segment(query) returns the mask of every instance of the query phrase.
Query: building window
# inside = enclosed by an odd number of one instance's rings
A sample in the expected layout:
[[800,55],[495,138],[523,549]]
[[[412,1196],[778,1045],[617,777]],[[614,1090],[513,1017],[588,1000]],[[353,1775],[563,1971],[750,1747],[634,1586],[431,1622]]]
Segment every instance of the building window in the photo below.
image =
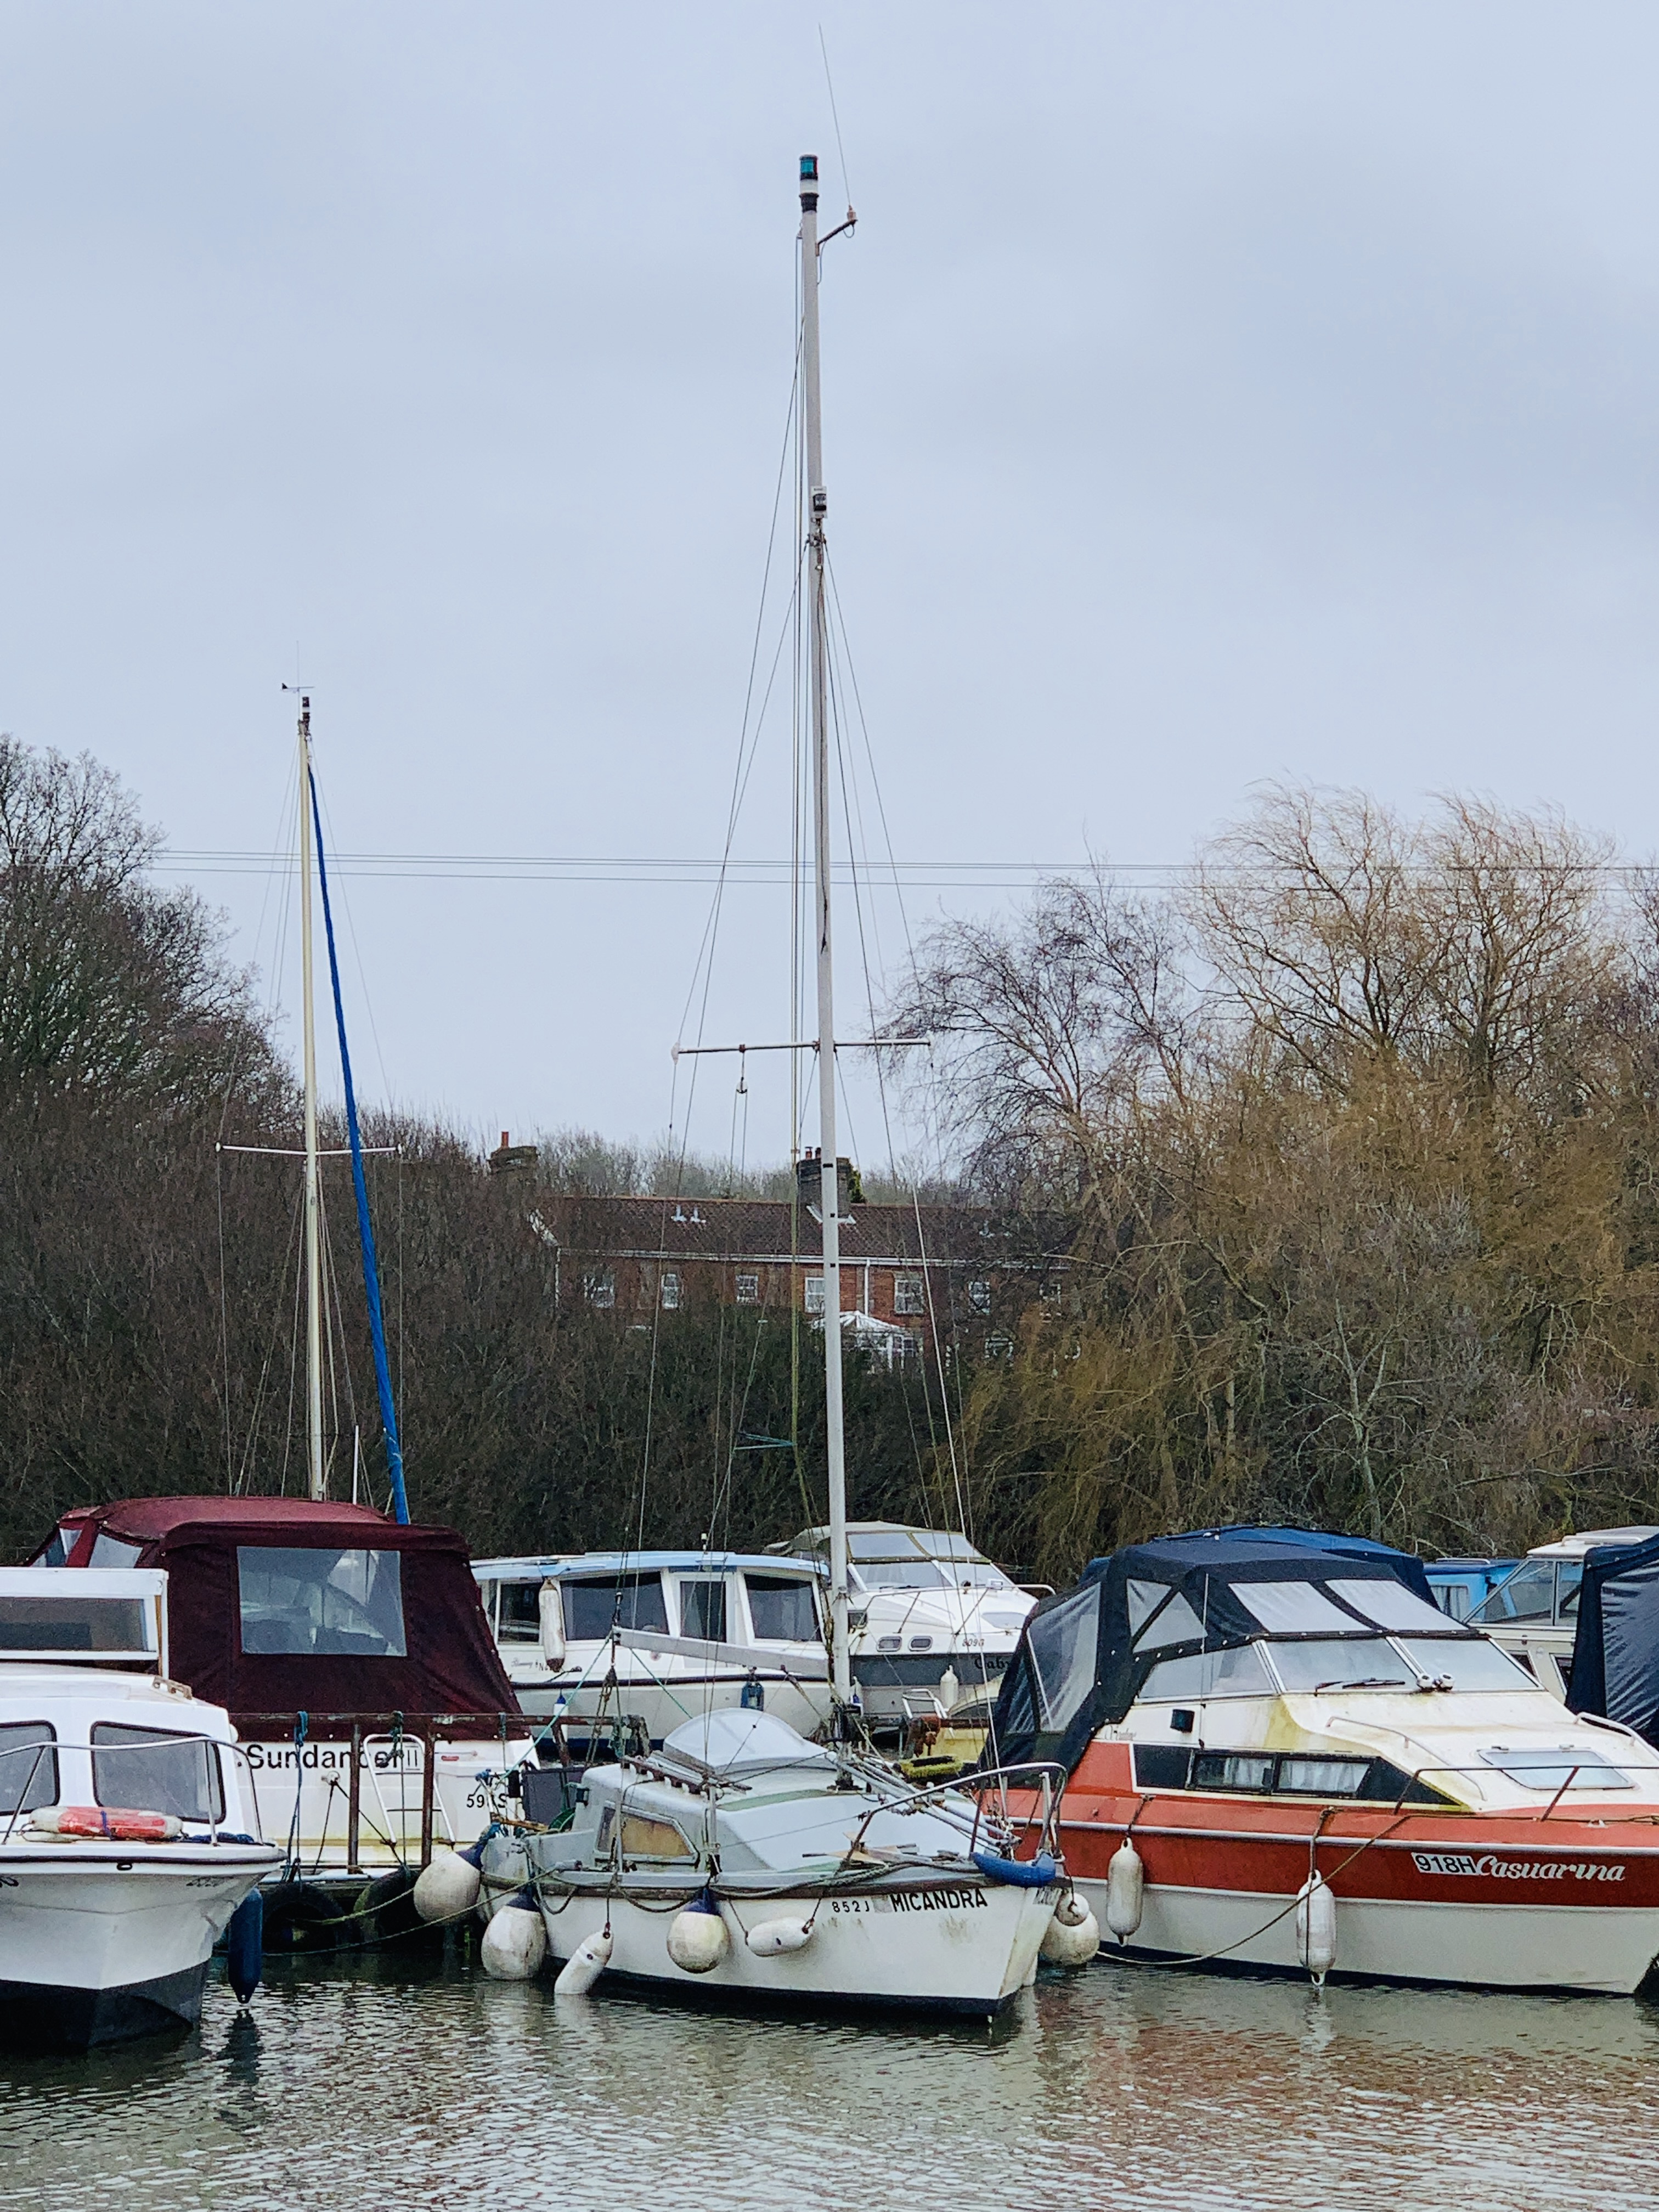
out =
[[825,1280],[822,1272],[808,1274],[805,1280],[805,1310],[810,1315],[822,1316],[825,1309]]
[[901,1273],[894,1277],[894,1313],[899,1316],[921,1316],[926,1313],[926,1303],[922,1275]]
[[681,1276],[678,1270],[665,1270],[662,1275],[660,1285],[660,1304],[665,1311],[678,1310],[681,1303]]
[[981,1279],[969,1282],[967,1293],[969,1308],[975,1313],[987,1314],[991,1310],[992,1298],[990,1283]]
[[616,1286],[614,1271],[609,1268],[586,1270],[583,1276],[584,1293],[590,1304],[601,1308],[614,1308]]
[[757,1273],[738,1273],[736,1279],[736,1297],[738,1304],[752,1304],[759,1303],[759,1277]]

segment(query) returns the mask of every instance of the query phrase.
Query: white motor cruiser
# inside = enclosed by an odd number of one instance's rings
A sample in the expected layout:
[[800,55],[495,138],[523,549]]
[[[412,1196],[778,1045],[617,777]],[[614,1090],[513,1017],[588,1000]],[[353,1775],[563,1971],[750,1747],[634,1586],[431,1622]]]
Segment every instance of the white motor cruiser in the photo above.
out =
[[507,1674],[526,1714],[561,1722],[564,1746],[580,1753],[594,1743],[639,1738],[655,1744],[689,1719],[712,1710],[761,1707],[807,1734],[827,1722],[830,1714],[820,1571],[806,1561],[729,1553],[662,1552],[500,1559],[476,1562],[473,1569]]
[[[1013,1654],[1036,1599],[986,1558],[962,1534],[879,1521],[849,1523],[850,1665],[866,1720],[886,1729],[946,1714],[965,1692],[994,1688]],[[819,1527],[802,1532],[780,1550],[827,1561],[830,1531]]]
[[998,1814],[993,1777],[978,1799],[951,1790],[915,1791],[877,1760],[811,1743],[769,1712],[723,1710],[681,1727],[653,1755],[586,1770],[568,1828],[498,1837],[483,1850],[485,1893],[500,1903],[485,1938],[485,1956],[532,1961],[544,1948],[562,1966],[559,1990],[580,1994],[602,1973],[627,1983],[800,2006],[854,2005],[994,2015],[1033,1979],[1065,1888],[1048,1835],[1025,1863],[1013,1860],[1012,1826]]
[[244,1900],[281,1862],[281,1852],[252,1838],[255,1815],[229,1715],[166,1678],[165,1573],[0,1570],[0,2024],[8,2039],[36,2049],[78,2049],[195,2021],[211,1951]]
[[1582,1532],[1532,1549],[1468,1616],[1468,1626],[1480,1629],[1523,1664],[1544,1688],[1565,1701],[1577,1632],[1578,1602],[1587,1556],[1592,1550],[1644,1545],[1659,1534],[1659,1529],[1646,1524]]

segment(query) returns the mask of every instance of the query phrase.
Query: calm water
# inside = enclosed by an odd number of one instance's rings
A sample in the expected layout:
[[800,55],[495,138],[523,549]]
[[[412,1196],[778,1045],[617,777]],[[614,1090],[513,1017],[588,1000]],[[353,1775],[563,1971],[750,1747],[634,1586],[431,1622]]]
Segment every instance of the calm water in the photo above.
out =
[[556,2002],[548,1985],[491,1985],[463,1960],[277,1964],[246,2025],[220,1985],[197,2034],[68,2062],[0,2060],[0,2207],[238,2208],[531,2206],[591,2212],[726,2212],[726,2208],[830,2208],[831,2212],[1094,2212],[1094,2208],[1453,2208],[1457,2212],[1652,2207],[1659,2195],[1659,2011],[1632,2002],[1303,1989],[1104,1966],[1042,1984],[995,2033],[745,2020],[613,1998]]

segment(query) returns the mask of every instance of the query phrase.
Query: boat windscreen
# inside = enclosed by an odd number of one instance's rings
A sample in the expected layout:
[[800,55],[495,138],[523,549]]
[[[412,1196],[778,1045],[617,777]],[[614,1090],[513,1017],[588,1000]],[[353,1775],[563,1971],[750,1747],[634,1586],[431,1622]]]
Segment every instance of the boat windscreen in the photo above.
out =
[[41,1596],[0,1594],[0,1656],[10,1657],[21,1654],[155,1660],[157,1656],[153,1610],[140,1599],[55,1594]]
[[1358,1637],[1341,1639],[1313,1639],[1268,1643],[1264,1648],[1273,1669],[1286,1691],[1310,1691],[1326,1688],[1393,1688],[1413,1691],[1418,1686],[1416,1676],[1394,1646],[1383,1638]]

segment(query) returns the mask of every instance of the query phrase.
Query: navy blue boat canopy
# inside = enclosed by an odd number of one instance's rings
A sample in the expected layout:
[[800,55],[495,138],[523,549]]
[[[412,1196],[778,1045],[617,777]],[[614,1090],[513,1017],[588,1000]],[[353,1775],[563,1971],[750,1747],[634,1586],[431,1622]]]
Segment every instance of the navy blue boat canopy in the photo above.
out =
[[1469,1636],[1435,1606],[1419,1559],[1368,1542],[1291,1531],[1224,1528],[1129,1547],[1091,1565],[1088,1577],[1075,1589],[1044,1601],[1030,1617],[1000,1686],[984,1764],[1054,1759],[1072,1770],[1095,1730],[1127,1715],[1152,1668],[1161,1661],[1260,1641],[1389,1634]]
[[1635,1729],[1648,1741],[1659,1746],[1659,1536],[1635,1544],[1595,1547],[1586,1553],[1577,1600],[1577,1620],[1566,1701],[1572,1712],[1600,1715]]

